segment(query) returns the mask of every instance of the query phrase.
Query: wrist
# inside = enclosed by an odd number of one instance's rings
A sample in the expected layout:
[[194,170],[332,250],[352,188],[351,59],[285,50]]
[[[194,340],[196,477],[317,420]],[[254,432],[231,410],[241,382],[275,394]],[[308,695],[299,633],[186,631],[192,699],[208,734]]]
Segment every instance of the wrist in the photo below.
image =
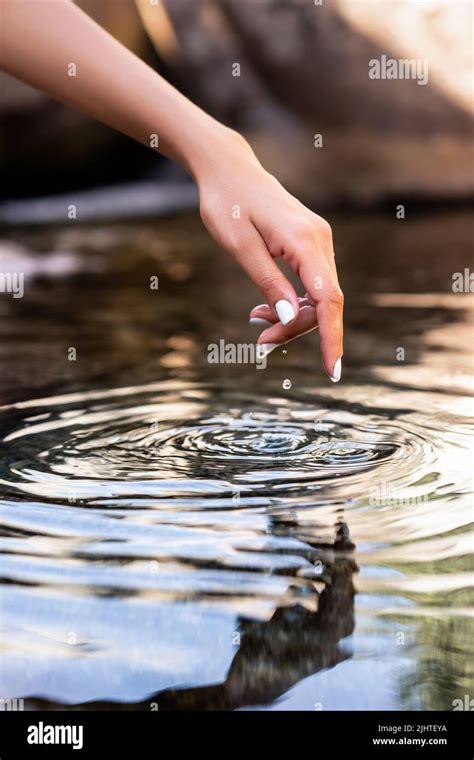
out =
[[221,173],[224,167],[235,166],[246,160],[258,162],[249,144],[241,134],[227,127],[221,123],[206,115],[206,119],[194,133],[192,139],[187,140],[181,152],[181,162],[193,177],[198,185],[204,184],[210,177],[215,176],[217,172]]

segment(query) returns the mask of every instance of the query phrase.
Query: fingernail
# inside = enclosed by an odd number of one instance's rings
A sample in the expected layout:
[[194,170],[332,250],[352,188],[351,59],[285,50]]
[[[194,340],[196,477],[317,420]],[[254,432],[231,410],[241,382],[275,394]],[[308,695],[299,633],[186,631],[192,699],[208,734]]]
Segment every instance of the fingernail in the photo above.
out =
[[249,323],[255,325],[263,326],[268,327],[272,325],[273,323],[265,319],[257,317],[252,317],[249,319]]
[[337,382],[339,381],[341,377],[342,367],[342,357],[340,357],[336,362],[334,366],[332,375],[330,378],[332,382]]
[[270,353],[277,347],[281,344],[274,343],[267,343],[263,344],[257,344],[257,354],[258,358],[262,358],[266,356]]
[[275,308],[280,321],[284,325],[289,324],[295,317],[295,312],[292,305],[289,301],[284,300],[280,300],[275,303]]

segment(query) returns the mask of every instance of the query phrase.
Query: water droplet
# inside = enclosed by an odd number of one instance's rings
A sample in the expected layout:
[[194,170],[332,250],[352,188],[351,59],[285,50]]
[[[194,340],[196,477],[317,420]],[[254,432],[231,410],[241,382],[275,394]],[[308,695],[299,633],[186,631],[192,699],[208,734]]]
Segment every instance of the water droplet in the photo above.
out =
[[291,389],[292,385],[291,381],[289,379],[285,379],[283,382],[282,387],[286,390],[287,390]]

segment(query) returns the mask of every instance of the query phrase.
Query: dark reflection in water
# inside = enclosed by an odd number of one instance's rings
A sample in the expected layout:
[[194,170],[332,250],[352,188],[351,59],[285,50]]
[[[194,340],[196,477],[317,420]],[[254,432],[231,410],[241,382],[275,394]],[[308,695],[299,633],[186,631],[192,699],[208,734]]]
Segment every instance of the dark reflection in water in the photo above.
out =
[[[318,550],[322,550],[327,558],[321,580],[323,588],[317,599],[317,610],[313,611],[301,605],[277,608],[269,622],[240,618],[235,635],[239,645],[225,681],[220,684],[190,689],[169,689],[153,695],[141,702],[119,705],[115,702],[92,702],[76,707],[93,710],[121,709],[148,710],[231,710],[250,705],[271,704],[301,679],[314,674],[324,668],[331,668],[351,655],[340,646],[340,641],[354,631],[354,599],[355,591],[352,578],[357,567],[352,557],[353,546],[350,541],[346,524],[339,524],[333,546],[313,546]],[[44,700],[34,700],[31,706],[38,710],[55,707]],[[279,528],[288,529],[287,520],[281,519]],[[327,556],[330,548],[331,559]]]
[[[1,459],[0,463],[2,612],[1,697],[27,697],[29,706],[144,709],[228,709],[255,707],[277,709],[452,709],[452,701],[472,692],[472,505],[470,484],[472,415],[470,294],[452,292],[452,274],[469,266],[469,221],[463,213],[401,221],[384,217],[333,219],[342,280],[348,295],[344,382],[330,387],[320,370],[316,337],[310,335],[273,353],[264,372],[251,365],[208,365],[207,345],[216,341],[251,342],[255,336],[246,319],[256,295],[226,255],[213,250],[195,220],[17,233],[1,247],[2,266],[25,272],[25,298],[1,297]],[[150,289],[151,277],[159,277],[159,290]]]
[[317,611],[313,612],[301,606],[277,609],[268,623],[255,621],[240,621],[239,632],[242,637],[240,647],[233,661],[225,682],[216,686],[185,690],[171,690],[157,695],[158,705],[164,709],[234,709],[248,705],[268,704],[277,699],[301,679],[314,674],[324,668],[333,667],[350,655],[340,645],[340,641],[352,633],[354,626],[354,589],[352,578],[356,565],[349,553],[352,546],[346,535],[347,528],[343,525],[338,528],[334,549],[334,558],[332,564],[328,566],[325,586],[319,597]]

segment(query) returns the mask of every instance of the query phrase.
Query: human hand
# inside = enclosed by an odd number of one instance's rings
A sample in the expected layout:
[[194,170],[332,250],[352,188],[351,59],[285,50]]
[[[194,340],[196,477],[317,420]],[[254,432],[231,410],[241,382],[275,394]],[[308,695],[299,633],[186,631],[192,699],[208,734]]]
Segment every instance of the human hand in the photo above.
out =
[[[7,3],[2,19],[5,28],[4,41],[0,54],[0,66],[11,74],[150,146],[150,136],[159,137],[159,151],[181,163],[194,177],[199,187],[201,216],[207,228],[220,245],[235,257],[263,294],[270,311],[263,311],[273,324],[260,335],[258,343],[282,343],[318,325],[323,361],[328,376],[336,382],[341,375],[343,297],[339,287],[334,259],[331,229],[326,221],[306,208],[263,169],[249,145],[239,134],[216,121],[190,101],[103,30],[73,3],[64,1],[55,3],[23,2]],[[306,302],[300,302],[293,287],[275,263],[278,256],[288,263],[299,277],[306,291]],[[68,61],[74,61],[81,75],[74,84],[65,74]]]
[[[340,378],[343,347],[343,295],[339,286],[334,256],[331,227],[323,218],[312,212],[286,191],[276,179],[264,170],[247,142],[235,132],[226,129],[215,142],[212,157],[206,156],[193,172],[199,187],[201,217],[207,229],[221,246],[233,256],[254,282],[267,302],[252,310],[249,322],[266,327],[258,338],[258,344],[268,344],[268,351],[281,344],[318,327],[323,363],[328,376],[336,383]],[[282,258],[300,278],[306,292],[305,298],[298,298],[296,291],[274,261],[278,256]]]

